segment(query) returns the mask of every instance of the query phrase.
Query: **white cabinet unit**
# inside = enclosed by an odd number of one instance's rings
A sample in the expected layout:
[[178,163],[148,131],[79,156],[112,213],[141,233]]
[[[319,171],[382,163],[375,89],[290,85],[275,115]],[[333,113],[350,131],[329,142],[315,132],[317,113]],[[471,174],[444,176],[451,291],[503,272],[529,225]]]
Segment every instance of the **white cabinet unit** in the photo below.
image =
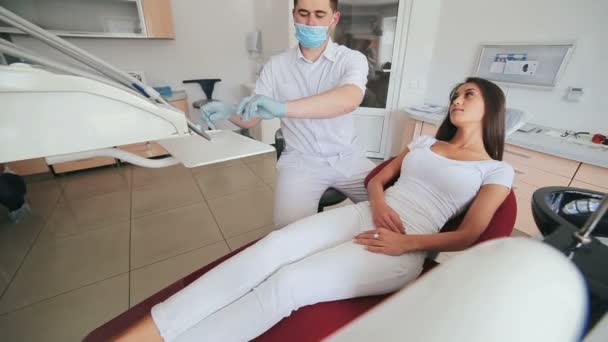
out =
[[[40,27],[61,36],[102,37],[129,38],[174,38],[172,15],[170,0],[26,0],[0,0],[0,5]],[[17,33],[21,32],[0,21],[0,32]]]

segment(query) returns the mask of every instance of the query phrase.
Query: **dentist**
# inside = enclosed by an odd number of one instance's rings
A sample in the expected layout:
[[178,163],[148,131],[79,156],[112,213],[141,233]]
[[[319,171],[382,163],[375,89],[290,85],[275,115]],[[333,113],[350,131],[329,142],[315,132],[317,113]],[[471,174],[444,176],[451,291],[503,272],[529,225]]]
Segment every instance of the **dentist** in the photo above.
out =
[[202,117],[212,128],[215,121],[228,119],[242,128],[252,128],[265,119],[280,118],[286,147],[277,164],[278,173],[274,205],[274,224],[279,228],[305,217],[315,214],[322,194],[330,187],[336,188],[355,202],[367,200],[367,192],[363,183],[365,177],[375,164],[365,158],[363,150],[358,146],[352,112],[359,106],[363,98],[367,81],[368,65],[365,55],[332,42],[330,35],[340,20],[337,0],[294,0],[293,15],[298,46],[272,58],[263,68],[255,88],[255,96],[245,98],[237,108],[222,102],[211,102],[201,108]]

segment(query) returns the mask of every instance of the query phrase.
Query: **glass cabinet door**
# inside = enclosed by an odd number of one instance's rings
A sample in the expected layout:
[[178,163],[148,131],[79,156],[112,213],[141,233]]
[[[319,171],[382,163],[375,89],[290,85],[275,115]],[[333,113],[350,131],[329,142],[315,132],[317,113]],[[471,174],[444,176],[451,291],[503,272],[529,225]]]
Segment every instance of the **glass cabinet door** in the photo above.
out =
[[[4,7],[31,22],[47,30],[66,36],[97,36],[132,37],[145,36],[141,4],[139,0],[0,0],[0,6]],[[0,22],[0,32],[19,32],[7,28],[7,24]]]
[[340,2],[339,7],[341,17],[334,34],[334,41],[360,52],[366,56],[368,63],[368,78],[367,89],[361,107],[376,108],[386,108],[389,91],[391,68],[397,28],[397,21],[399,6],[399,0],[345,0]]

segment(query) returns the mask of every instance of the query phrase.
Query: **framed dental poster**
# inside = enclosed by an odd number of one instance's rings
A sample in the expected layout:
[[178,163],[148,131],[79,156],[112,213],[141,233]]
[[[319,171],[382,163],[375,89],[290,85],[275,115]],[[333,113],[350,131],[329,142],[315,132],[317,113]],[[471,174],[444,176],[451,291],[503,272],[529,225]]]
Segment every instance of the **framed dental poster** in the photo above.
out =
[[482,45],[475,72],[476,76],[507,85],[515,85],[548,88],[555,87],[566,66],[569,59],[574,49],[574,42],[559,44],[532,44],[528,43],[514,44],[486,44]]

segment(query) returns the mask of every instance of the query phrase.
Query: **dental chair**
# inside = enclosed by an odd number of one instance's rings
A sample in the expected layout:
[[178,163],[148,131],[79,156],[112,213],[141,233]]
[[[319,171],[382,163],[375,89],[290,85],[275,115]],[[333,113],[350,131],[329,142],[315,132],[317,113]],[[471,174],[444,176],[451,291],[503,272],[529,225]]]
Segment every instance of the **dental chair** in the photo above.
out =
[[[554,186],[537,189],[532,196],[532,213],[536,224],[543,236],[543,242],[567,254],[583,275],[587,284],[589,302],[589,311],[588,315],[589,327],[593,327],[608,311],[608,269],[605,264],[608,259],[608,216],[604,213],[608,211],[607,194],[597,191],[571,187]],[[597,215],[594,220],[593,215]]]
[[[319,341],[325,338],[391,296],[389,295],[363,297],[315,304],[301,308],[282,320],[272,328],[254,340],[260,342],[277,342],[281,341],[300,342]],[[120,315],[91,332],[84,340],[88,342],[109,340],[136,322],[150,312],[151,308],[156,304],[163,301],[227,259],[253,244],[252,242],[207,265],[166,287]],[[487,240],[510,236],[513,230],[517,212],[516,199],[512,190],[497,211],[485,231],[474,244],[478,244]],[[455,230],[465,214],[447,223],[441,230],[443,232]],[[392,159],[389,159],[376,167],[366,178],[365,184],[386,166]],[[427,258],[424,265],[423,274],[438,265],[434,260]],[[398,179],[398,175],[388,186],[392,185]]]

